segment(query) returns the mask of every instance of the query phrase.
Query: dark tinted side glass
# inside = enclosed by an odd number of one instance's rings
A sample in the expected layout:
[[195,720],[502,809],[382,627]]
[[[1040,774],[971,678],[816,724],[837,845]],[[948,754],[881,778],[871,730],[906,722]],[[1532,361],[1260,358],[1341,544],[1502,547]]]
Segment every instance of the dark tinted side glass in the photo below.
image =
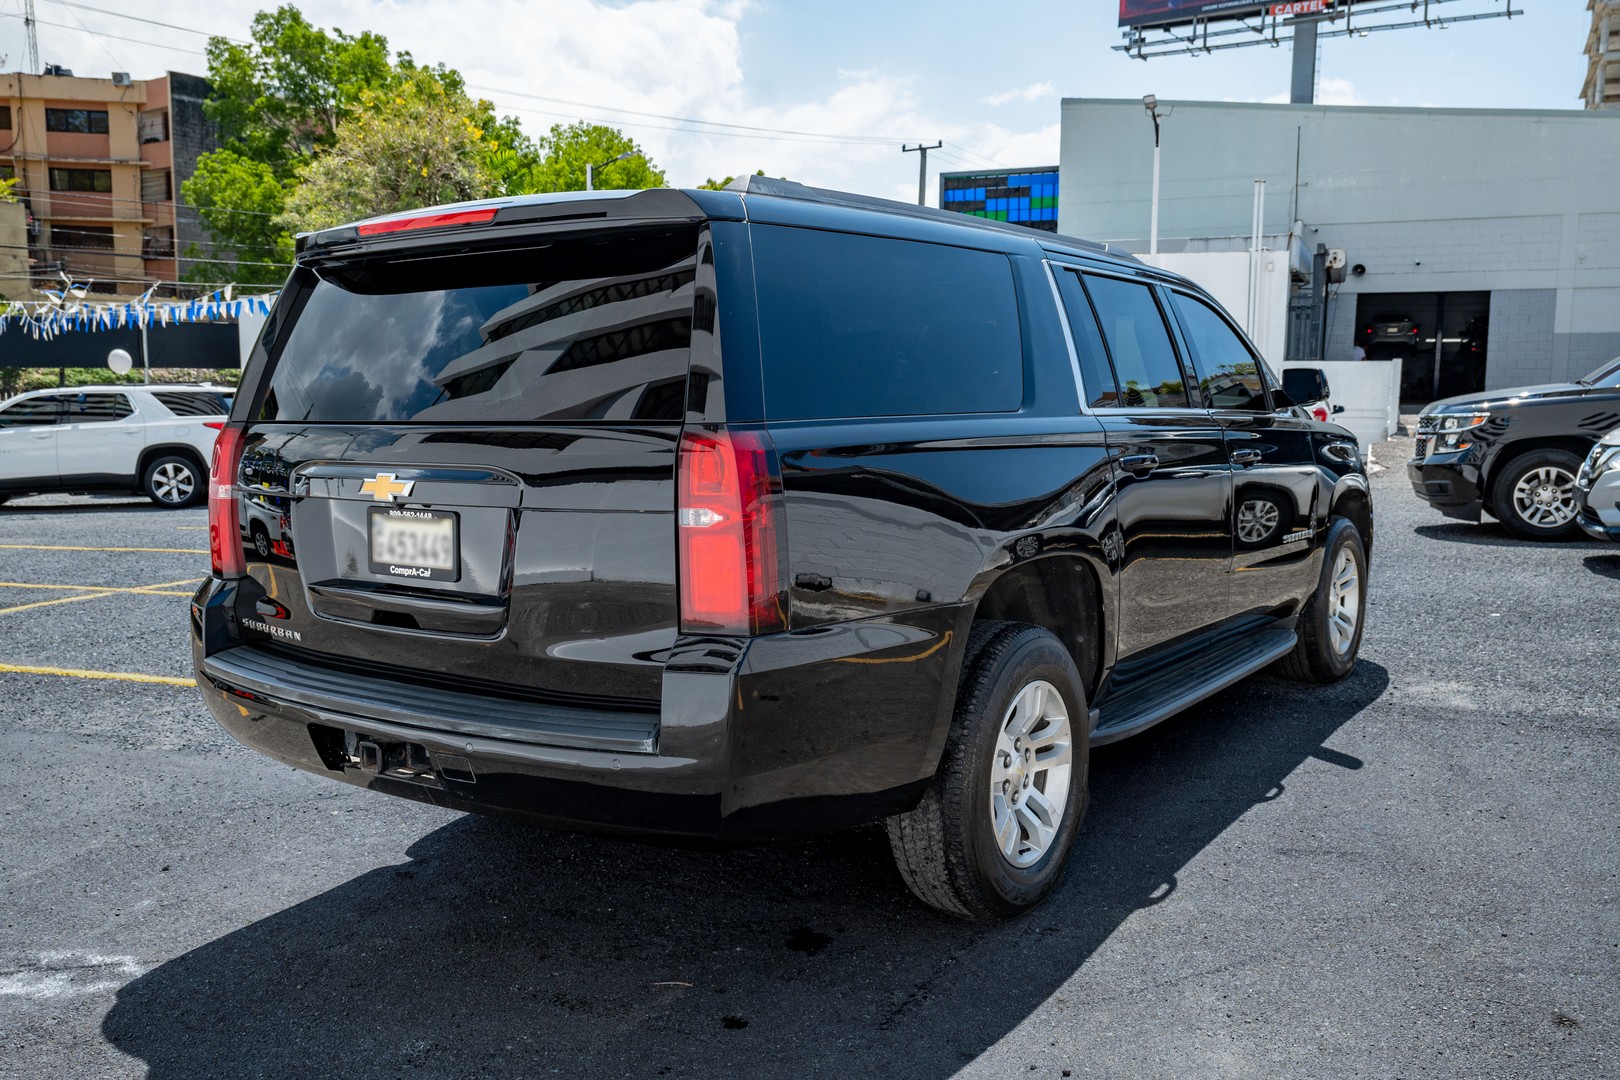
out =
[[177,416],[205,416],[225,414],[229,412],[230,402],[223,394],[189,391],[154,392],[156,399]]
[[1107,356],[1097,319],[1078,272],[1064,270],[1058,272],[1059,285],[1076,350],[1088,406],[1092,408],[1117,407],[1120,403],[1120,397],[1115,377]]
[[755,226],[752,230],[767,416],[771,420],[1016,411],[1023,397],[1022,346],[1011,265],[1005,255],[931,244],[782,227]]
[[1189,396],[1173,344],[1152,288],[1147,284],[1087,274],[1084,280],[1096,311],[1120,387],[1120,406],[1129,407],[1189,408]]
[[281,302],[292,321],[279,352],[259,418],[269,421],[358,423],[568,421],[677,421],[683,416],[693,310],[697,231],[686,227],[562,240],[539,246],[434,258],[389,256],[296,272],[292,302]]
[[1269,409],[1264,383],[1256,359],[1234,329],[1214,310],[1201,300],[1179,292],[1171,291],[1172,303],[1180,320],[1206,400],[1213,408],[1264,411]]
[[68,412],[61,422],[68,423],[110,422],[132,415],[133,409],[127,396],[122,394],[79,394],[68,402]]
[[64,410],[62,400],[55,396],[26,399],[0,411],[0,426],[40,426],[56,424]]

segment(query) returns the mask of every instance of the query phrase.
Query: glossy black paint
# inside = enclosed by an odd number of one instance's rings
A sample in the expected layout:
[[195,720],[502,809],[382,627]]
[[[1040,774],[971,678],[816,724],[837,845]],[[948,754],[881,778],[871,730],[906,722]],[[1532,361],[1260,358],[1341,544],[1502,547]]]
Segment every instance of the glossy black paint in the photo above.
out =
[[[1492,484],[1503,465],[1520,453],[1557,447],[1583,458],[1604,434],[1620,424],[1620,386],[1588,386],[1577,382],[1508,389],[1436,401],[1420,414],[1419,450],[1406,466],[1415,494],[1448,517],[1477,522],[1488,507]],[[1488,412],[1491,419],[1466,434],[1467,447],[1450,451],[1424,446],[1425,417]]]
[[[363,243],[350,229],[306,239],[302,259],[361,258],[367,251],[464,252],[616,223],[701,217],[685,425],[764,425],[780,467],[790,630],[757,638],[709,637],[680,631],[674,510],[676,450],[683,424],[344,425],[251,423],[298,295],[272,315],[247,371],[232,421],[249,427],[239,493],[247,577],[204,584],[193,606],[194,651],[206,702],[232,735],[284,762],[355,784],[453,807],[521,811],[559,824],[741,838],[810,832],[882,817],[913,805],[934,773],[949,724],[965,642],[982,601],[1000,617],[1059,620],[1095,703],[1107,701],[1118,661],[1137,674],[1172,671],[1208,641],[1286,629],[1320,569],[1320,540],[1333,513],[1360,506],[1371,542],[1365,475],[1349,434],[1288,409],[1234,414],[1208,409],[1083,411],[1067,329],[1047,265],[1052,259],[1190,289],[1182,280],[1082,243],[859,200],[665,193],[511,206],[486,234],[420,234]],[[760,222],[994,250],[1009,257],[1019,301],[1024,397],[1015,413],[777,422],[765,415],[758,323],[749,230]],[[398,725],[337,698],[317,708],[208,678],[206,658],[243,644],[396,681],[403,701],[417,688],[444,685],[552,706],[656,711],[655,752],[611,753]],[[457,581],[391,581],[368,568],[364,482],[384,471],[416,485],[405,504],[459,514],[462,541]],[[367,740],[434,767],[413,781],[369,772],[346,748]],[[1264,499],[1280,508],[1276,532],[1239,543],[1237,508]]]

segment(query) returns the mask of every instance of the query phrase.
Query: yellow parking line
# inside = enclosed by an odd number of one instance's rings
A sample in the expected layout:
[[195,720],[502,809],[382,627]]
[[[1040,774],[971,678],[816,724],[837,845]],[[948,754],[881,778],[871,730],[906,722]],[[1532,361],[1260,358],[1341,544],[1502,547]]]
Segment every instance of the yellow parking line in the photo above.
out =
[[78,588],[86,590],[83,595],[40,601],[0,608],[0,614],[14,613],[49,606],[101,598],[119,594],[136,594],[186,597],[192,594],[184,592],[163,591],[174,585],[193,584],[202,579],[184,579],[141,587],[122,588],[87,586],[19,586],[24,587],[63,588]]
[[207,549],[186,549],[143,547],[89,547],[11,544],[0,544],[0,549],[15,550],[66,551],[93,552],[158,553],[197,554],[209,554]]
[[0,663],[0,673],[30,674],[89,679],[113,680],[187,687],[197,686],[194,679],[150,675],[137,673],[111,672],[24,665],[15,665]]
[[[161,595],[191,596],[191,593],[174,591],[162,592],[160,586],[132,587],[110,587],[70,584],[54,584],[7,582],[0,582],[0,588],[8,588],[42,590],[71,590],[126,593],[147,593]],[[172,584],[195,584],[204,579],[188,579]]]

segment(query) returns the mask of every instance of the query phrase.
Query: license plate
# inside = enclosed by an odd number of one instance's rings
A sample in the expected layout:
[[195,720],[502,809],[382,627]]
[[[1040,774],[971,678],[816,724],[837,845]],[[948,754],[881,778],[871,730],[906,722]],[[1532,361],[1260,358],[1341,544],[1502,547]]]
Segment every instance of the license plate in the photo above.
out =
[[370,571],[376,574],[407,580],[432,580],[455,581],[459,576],[459,544],[457,515],[451,512],[421,509],[372,507],[368,513]]
[[1390,326],[1386,328],[1385,333],[1391,335],[1397,335],[1402,332],[1402,328],[1399,326]]

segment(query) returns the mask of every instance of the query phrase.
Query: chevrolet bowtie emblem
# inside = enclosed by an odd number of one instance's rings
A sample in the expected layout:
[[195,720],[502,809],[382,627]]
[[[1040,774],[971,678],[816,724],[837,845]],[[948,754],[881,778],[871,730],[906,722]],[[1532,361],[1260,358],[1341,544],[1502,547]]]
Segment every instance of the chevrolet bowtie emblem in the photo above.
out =
[[371,495],[375,501],[392,502],[397,498],[409,496],[414,486],[414,481],[398,481],[394,473],[379,473],[375,478],[365,481],[360,488],[361,493]]

